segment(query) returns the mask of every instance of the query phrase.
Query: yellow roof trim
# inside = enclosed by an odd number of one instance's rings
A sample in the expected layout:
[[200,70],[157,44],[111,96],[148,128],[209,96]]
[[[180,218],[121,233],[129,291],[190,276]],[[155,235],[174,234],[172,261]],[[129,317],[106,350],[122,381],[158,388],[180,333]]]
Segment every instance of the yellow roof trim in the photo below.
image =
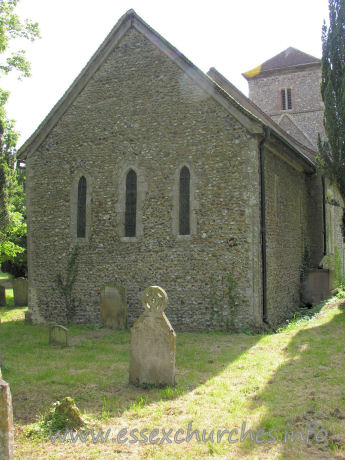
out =
[[260,65],[242,74],[245,76],[249,78],[252,78],[256,76],[261,73],[262,64],[260,64]]

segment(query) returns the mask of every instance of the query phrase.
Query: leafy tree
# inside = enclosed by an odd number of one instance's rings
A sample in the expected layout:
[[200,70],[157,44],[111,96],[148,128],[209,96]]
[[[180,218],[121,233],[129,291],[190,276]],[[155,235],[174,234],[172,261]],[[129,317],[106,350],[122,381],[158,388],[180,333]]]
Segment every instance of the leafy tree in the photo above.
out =
[[[14,128],[14,121],[7,118],[5,106],[10,93],[0,88],[0,263],[7,260],[14,261],[22,253],[20,262],[24,263],[26,225],[25,220],[24,191],[24,180],[23,173],[16,168],[16,155],[15,146],[19,135]],[[30,76],[30,65],[25,56],[25,51],[19,50],[9,54],[8,51],[11,41],[18,38],[24,38],[31,41],[39,37],[38,24],[28,20],[22,21],[14,11],[19,0],[0,0],[0,76],[6,75],[12,71],[18,71],[18,78]]]
[[[341,195],[345,203],[345,0],[329,0],[329,27],[324,23],[322,29],[322,68],[321,91],[323,101],[325,106],[324,117],[324,125],[327,139],[323,140],[319,134],[318,147],[319,151],[318,160],[322,172],[337,184]],[[345,209],[344,211],[343,224],[345,224]],[[343,235],[345,229],[343,225]]]

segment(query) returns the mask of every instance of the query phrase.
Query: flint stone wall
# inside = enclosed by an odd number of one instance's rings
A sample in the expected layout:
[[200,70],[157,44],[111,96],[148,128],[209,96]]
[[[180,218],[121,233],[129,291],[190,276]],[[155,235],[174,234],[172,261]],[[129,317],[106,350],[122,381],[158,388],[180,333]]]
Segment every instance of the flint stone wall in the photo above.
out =
[[266,206],[267,273],[267,305],[269,322],[273,325],[278,324],[288,313],[296,310],[301,304],[300,298],[301,270],[306,250],[310,257],[310,266],[317,267],[323,257],[322,222],[322,189],[317,186],[320,179],[313,176],[309,177],[303,172],[288,164],[268,149],[265,149]]
[[[100,290],[112,279],[126,286],[129,326],[139,317],[141,311],[140,296],[147,285],[161,285],[170,295],[169,319],[176,330],[200,330],[224,327],[231,318],[226,300],[227,274],[231,273],[238,285],[240,301],[234,312],[234,323],[237,327],[262,324],[262,305],[259,156],[259,139],[248,132],[230,113],[207,94],[161,51],[134,29],[130,29],[109,57],[87,84],[36,152],[27,161],[27,191],[29,290],[30,315],[34,323],[49,321],[64,322],[65,316],[63,301],[55,289],[57,272],[64,274],[67,260],[75,242],[79,245],[78,267],[79,271],[73,294],[78,304],[76,320],[82,322],[100,322]],[[307,203],[311,195],[306,176],[272,154],[266,156],[268,279],[268,310],[275,322],[298,304],[299,276],[304,244],[317,245],[318,235],[312,236],[311,223],[321,227]],[[186,165],[191,172],[191,236],[177,235],[179,172]],[[129,239],[124,236],[124,204],[126,175],[132,168],[138,177],[137,236]],[[81,175],[87,179],[87,238],[76,238],[76,185]],[[277,187],[281,190],[280,210],[276,219],[271,208]]]
[[[79,272],[73,292],[79,304],[76,320],[83,322],[100,322],[100,290],[111,278],[124,285],[127,292],[129,326],[141,313],[140,296],[147,285],[158,284],[170,293],[169,319],[175,329],[199,330],[224,326],[227,310],[220,303],[217,324],[211,323],[210,314],[214,285],[225,292],[227,272],[231,272],[238,284],[242,302],[235,319],[236,325],[261,324],[260,218],[258,164],[258,141],[236,119],[204,92],[175,64],[138,32],[130,29],[116,48],[66,112],[35,154],[27,160],[27,184],[29,267],[29,305],[33,322],[65,321],[62,299],[53,290],[57,273],[64,273],[67,259],[76,240],[72,223],[76,209],[71,207],[73,185],[80,176],[85,175],[92,190],[88,211],[90,218],[90,230],[85,240],[79,238]],[[174,231],[179,171],[184,164],[190,168],[193,187],[192,207],[195,218],[195,233],[181,238]],[[138,174],[138,200],[141,204],[139,228],[143,229],[136,239],[123,238],[123,200],[125,177],[131,167]]]

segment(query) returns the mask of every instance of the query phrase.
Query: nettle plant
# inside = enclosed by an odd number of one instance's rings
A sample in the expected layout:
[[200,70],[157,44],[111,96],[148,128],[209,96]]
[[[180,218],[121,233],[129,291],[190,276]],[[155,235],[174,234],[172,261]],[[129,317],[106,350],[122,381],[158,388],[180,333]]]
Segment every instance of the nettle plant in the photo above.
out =
[[210,308],[210,322],[212,327],[220,327],[228,331],[235,329],[234,321],[238,307],[240,303],[240,297],[238,291],[238,284],[231,272],[227,272],[224,280],[220,280],[219,285],[213,277],[210,278],[211,285]]

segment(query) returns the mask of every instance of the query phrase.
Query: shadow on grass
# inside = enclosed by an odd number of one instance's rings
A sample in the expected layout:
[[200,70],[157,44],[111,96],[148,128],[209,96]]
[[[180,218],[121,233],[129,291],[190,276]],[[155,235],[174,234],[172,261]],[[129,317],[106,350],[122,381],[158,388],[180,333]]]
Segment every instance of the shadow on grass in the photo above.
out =
[[[345,411],[345,392],[344,388],[345,358],[344,330],[345,322],[345,307],[344,303],[339,302],[340,312],[330,321],[319,326],[307,327],[293,335],[290,341],[284,350],[286,358],[284,365],[280,366],[261,392],[256,394],[251,403],[253,409],[259,407],[265,409],[265,414],[256,427],[252,427],[253,432],[257,432],[262,427],[265,431],[276,430],[274,436],[278,439],[284,439],[285,435],[288,443],[280,442],[281,446],[280,455],[284,458],[294,458],[294,449],[298,450],[308,458],[325,458],[344,451],[345,447],[344,427]],[[311,435],[309,444],[305,442],[308,425],[315,430],[325,429],[328,433],[327,441],[318,443],[315,435]],[[301,431],[305,441],[301,442],[298,434],[295,441],[291,442],[291,431]],[[254,450],[259,446],[251,442],[245,444],[244,449]],[[322,440],[324,436],[320,431],[318,440]]]
[[33,326],[22,322],[8,322],[0,324],[0,351],[3,361],[3,377],[10,383],[13,400],[15,422],[22,424],[34,422],[41,413],[53,402],[66,396],[74,398],[80,409],[100,419],[120,415],[130,408],[138,408],[163,399],[173,399],[192,390],[223,371],[225,367],[255,345],[261,339],[260,335],[251,336],[243,334],[215,333],[177,333],[176,387],[161,389],[142,389],[128,384],[128,379],[130,348],[130,331],[115,331],[85,326],[74,325],[69,328],[72,346],[65,348],[53,347],[48,344],[48,327]]

